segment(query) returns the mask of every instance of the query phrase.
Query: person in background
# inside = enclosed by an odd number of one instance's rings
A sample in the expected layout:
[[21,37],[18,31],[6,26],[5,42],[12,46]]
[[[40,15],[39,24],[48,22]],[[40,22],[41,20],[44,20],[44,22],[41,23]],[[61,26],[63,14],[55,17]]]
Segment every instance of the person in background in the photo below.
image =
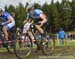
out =
[[66,35],[65,31],[61,28],[59,32],[58,33],[58,38],[60,39],[60,43],[63,44],[64,44],[64,40],[66,36]]

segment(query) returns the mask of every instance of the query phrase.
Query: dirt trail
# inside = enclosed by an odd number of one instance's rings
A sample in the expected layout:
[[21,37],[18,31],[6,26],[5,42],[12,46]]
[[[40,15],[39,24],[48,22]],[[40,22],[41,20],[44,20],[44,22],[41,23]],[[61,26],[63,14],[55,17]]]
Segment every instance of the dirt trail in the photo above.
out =
[[[50,56],[44,56],[40,50],[38,53],[35,53],[33,50],[33,53],[27,58],[24,59],[75,59],[75,47],[73,46],[71,47],[56,47],[54,53],[49,55]],[[2,53],[0,51],[0,59],[19,59],[13,54],[9,54],[8,52]]]

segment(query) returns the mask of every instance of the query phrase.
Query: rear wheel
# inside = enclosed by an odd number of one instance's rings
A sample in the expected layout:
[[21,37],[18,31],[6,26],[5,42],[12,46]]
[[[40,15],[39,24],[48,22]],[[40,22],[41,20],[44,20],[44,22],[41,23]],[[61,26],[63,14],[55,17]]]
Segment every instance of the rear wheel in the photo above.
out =
[[22,58],[22,59],[29,56],[31,52],[32,48],[32,40],[31,40],[29,35],[25,34],[27,35],[20,34],[22,35],[20,35],[16,38],[14,50],[15,54],[18,58]]
[[14,53],[14,41],[8,41],[10,42],[5,44],[7,44],[6,48],[9,53]]
[[9,37],[9,40],[7,44],[6,49],[7,49],[9,53],[14,53],[14,47],[16,36],[15,31],[13,34],[12,31]]
[[4,39],[3,44],[3,45],[7,50],[9,53],[14,53],[14,49],[15,37],[11,38],[13,39],[9,39],[9,41],[5,41]]

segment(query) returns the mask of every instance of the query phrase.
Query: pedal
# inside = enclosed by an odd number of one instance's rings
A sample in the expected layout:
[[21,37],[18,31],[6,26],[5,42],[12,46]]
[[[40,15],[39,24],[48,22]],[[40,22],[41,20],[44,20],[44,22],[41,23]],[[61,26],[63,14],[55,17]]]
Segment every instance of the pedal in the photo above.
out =
[[7,47],[8,45],[8,43],[3,43],[3,47]]
[[8,45],[8,41],[3,41],[3,47],[7,47]]

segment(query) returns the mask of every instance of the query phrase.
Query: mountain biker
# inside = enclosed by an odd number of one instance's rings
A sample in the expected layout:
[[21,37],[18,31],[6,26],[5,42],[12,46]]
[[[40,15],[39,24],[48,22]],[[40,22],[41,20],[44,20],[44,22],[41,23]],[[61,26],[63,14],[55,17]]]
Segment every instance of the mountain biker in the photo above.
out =
[[[27,19],[24,22],[27,22],[28,20],[33,20],[36,25],[35,25],[39,32],[43,35],[44,35],[44,31],[42,28],[44,26],[44,24],[46,24],[47,21],[46,15],[44,14],[44,12],[41,10],[40,9],[34,9],[34,7],[32,5],[30,5],[26,8],[26,10],[29,13],[27,14]],[[34,20],[33,19],[34,19]]]
[[0,10],[0,17],[2,17],[5,22],[2,22],[3,27],[2,31],[3,30],[6,42],[7,40],[7,43],[9,39],[7,38],[9,37],[8,33],[9,35],[8,30],[10,30],[15,26],[15,22],[13,17],[7,12],[4,12],[1,8]]

